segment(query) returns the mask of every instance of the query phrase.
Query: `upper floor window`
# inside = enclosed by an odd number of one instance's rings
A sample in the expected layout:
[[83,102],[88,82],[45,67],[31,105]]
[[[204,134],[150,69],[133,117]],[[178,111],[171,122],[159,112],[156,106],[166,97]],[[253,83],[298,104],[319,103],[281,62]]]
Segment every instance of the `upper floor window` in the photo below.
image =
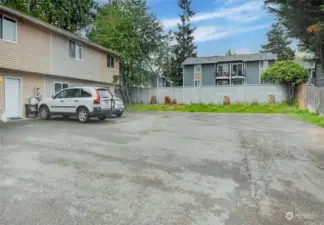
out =
[[269,66],[269,62],[267,61],[260,61],[260,69],[267,69]]
[[114,68],[114,57],[110,55],[107,55],[107,67],[112,68]]
[[73,41],[70,40],[69,43],[69,53],[71,58],[74,58],[79,60],[82,59],[82,45]]
[[233,63],[232,66],[232,71],[231,76],[244,76],[243,64],[241,63]]
[[229,65],[225,63],[226,64],[217,64],[217,68],[215,69],[217,69],[216,73],[216,77],[220,77],[229,76],[230,72],[229,74],[230,70],[229,72]]
[[14,20],[5,16],[5,15],[0,14],[0,39],[7,40],[9,41],[16,42],[17,38],[17,27],[16,20]]
[[194,70],[194,72],[201,72],[201,65],[195,65]]

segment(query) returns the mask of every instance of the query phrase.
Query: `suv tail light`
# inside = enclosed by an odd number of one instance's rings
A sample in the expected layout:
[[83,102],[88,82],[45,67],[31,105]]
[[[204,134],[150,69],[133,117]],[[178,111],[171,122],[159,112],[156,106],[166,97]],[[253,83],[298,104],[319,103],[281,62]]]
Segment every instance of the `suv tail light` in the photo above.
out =
[[100,104],[100,97],[99,93],[97,89],[95,89],[96,94],[96,98],[93,100],[93,104],[96,105],[96,104]]

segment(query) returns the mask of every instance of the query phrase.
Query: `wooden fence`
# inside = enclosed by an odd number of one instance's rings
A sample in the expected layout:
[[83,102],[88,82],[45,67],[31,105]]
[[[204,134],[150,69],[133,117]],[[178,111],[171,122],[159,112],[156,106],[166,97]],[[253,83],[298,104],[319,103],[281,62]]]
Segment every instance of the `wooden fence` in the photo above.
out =
[[305,84],[300,87],[297,94],[298,94],[298,100],[300,108],[304,109],[308,109],[311,112],[315,113],[315,112],[320,114],[318,115],[324,116],[324,87],[316,87],[313,85],[309,85]]

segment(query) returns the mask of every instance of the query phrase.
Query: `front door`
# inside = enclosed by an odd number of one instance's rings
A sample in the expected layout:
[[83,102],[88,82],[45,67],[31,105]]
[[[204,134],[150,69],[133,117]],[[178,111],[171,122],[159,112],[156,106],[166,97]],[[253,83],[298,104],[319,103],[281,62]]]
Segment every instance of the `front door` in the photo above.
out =
[[5,113],[8,118],[19,118],[22,116],[21,113],[21,80],[16,78],[6,78],[5,81]]

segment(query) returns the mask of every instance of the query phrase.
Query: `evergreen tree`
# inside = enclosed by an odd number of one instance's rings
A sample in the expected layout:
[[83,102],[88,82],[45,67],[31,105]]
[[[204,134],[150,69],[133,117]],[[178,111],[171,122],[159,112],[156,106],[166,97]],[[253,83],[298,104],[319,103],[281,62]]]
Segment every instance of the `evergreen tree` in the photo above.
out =
[[276,23],[272,25],[272,29],[269,31],[267,35],[268,39],[268,43],[264,45],[260,46],[262,47],[262,51],[260,52],[270,52],[276,55],[279,61],[280,60],[292,60],[296,57],[294,52],[289,45],[291,44],[291,42],[288,38],[288,36],[283,28],[280,23]]
[[238,54],[230,49],[228,49],[228,51],[224,54],[227,56],[237,55]]
[[324,13],[323,0],[296,0],[292,1],[282,0],[265,0],[265,4],[269,11],[276,14],[282,24],[286,27],[288,31],[288,36],[296,38],[300,41],[299,42],[301,50],[312,52],[321,59],[321,60],[324,65]]
[[196,47],[194,43],[194,38],[193,34],[196,28],[192,28],[190,21],[195,14],[195,10],[194,12],[191,8],[191,0],[178,0],[178,5],[183,13],[180,14],[180,18],[181,22],[178,25],[178,31],[174,32],[174,36],[177,43],[173,48],[173,54],[174,56],[172,60],[172,67],[171,78],[175,85],[182,86],[183,81],[182,72],[182,64],[187,58],[192,57],[196,57],[197,53],[196,52]]

